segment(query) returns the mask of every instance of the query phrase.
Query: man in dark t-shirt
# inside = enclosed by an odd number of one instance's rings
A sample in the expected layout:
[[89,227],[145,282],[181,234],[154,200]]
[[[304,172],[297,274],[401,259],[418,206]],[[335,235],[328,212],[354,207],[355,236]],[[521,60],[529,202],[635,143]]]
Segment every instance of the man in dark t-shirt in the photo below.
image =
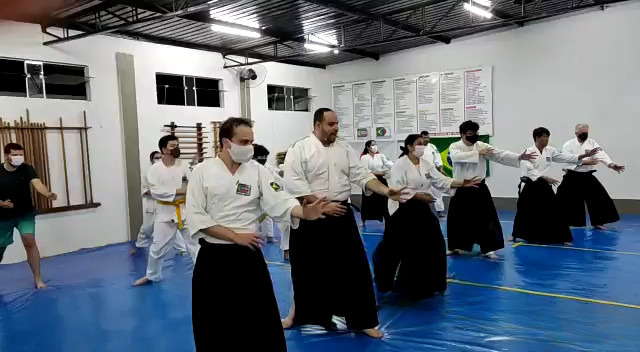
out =
[[18,230],[27,254],[27,259],[33,274],[35,286],[40,289],[46,287],[40,276],[40,254],[35,239],[35,210],[31,197],[31,185],[40,194],[51,200],[57,200],[56,194],[50,192],[37,176],[35,169],[31,166],[24,163],[24,151],[21,145],[14,143],[9,143],[4,148],[4,162],[0,168],[0,263],[7,246],[13,243],[13,235],[14,229]]

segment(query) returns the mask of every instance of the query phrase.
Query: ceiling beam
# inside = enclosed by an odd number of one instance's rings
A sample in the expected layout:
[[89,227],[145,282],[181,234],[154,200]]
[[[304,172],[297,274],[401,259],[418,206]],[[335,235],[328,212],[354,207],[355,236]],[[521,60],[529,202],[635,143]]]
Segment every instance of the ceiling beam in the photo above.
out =
[[[391,18],[386,14],[382,15],[373,13],[351,6],[342,4],[333,0],[302,0],[305,2],[338,12],[351,16],[363,19],[363,20],[380,22],[387,26],[412,34],[421,34],[425,31],[422,29],[409,24],[398,21]],[[441,35],[428,36],[428,37],[442,43],[448,44],[452,41],[449,37]],[[413,9],[407,11],[415,11],[420,7]]]

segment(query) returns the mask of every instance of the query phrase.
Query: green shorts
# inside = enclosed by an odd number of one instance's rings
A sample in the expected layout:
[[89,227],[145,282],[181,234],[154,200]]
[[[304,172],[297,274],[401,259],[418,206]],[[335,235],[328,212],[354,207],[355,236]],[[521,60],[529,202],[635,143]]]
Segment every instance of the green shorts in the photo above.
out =
[[16,218],[5,220],[0,220],[0,247],[6,247],[13,243],[13,236],[14,228],[17,229],[21,236],[28,234],[35,234],[35,214],[29,213]]

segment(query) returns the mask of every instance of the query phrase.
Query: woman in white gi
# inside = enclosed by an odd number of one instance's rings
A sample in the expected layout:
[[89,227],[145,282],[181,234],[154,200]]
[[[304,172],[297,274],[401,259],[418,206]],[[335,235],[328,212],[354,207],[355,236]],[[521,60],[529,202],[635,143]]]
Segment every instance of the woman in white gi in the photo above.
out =
[[425,150],[424,139],[419,134],[411,134],[405,140],[401,156],[391,169],[390,188],[406,188],[409,193],[402,196],[403,203],[389,199],[388,206],[390,217],[386,224],[383,238],[373,254],[374,278],[378,292],[398,291],[414,299],[421,299],[446,290],[446,276],[447,272],[445,243],[438,219],[431,211],[430,204],[435,200],[429,192],[432,187],[447,193],[453,188],[466,187],[476,187],[480,180],[455,180],[445,176],[437,170],[434,164],[422,159]]
[[[144,248],[149,247],[152,241],[152,237],[153,233],[156,203],[151,196],[147,177],[147,173],[143,173],[141,186],[143,205],[143,223],[141,227],[135,243],[135,248]],[[179,255],[184,255],[186,252],[185,242],[182,236],[176,236],[173,245],[174,248]],[[154,151],[149,155],[151,165],[162,161],[162,154],[158,151]],[[134,248],[131,253],[132,254],[136,253]]]
[[156,202],[156,210],[154,224],[153,242],[150,247],[146,275],[132,284],[136,286],[162,280],[162,266],[178,231],[184,239],[187,250],[195,264],[199,246],[190,236],[186,227],[184,207],[186,190],[186,184],[191,174],[189,164],[179,159],[180,153],[178,138],[173,135],[165,135],[159,141],[159,148],[163,156],[162,161],[155,164],[149,169],[147,176],[151,196]]
[[256,220],[262,213],[267,213],[277,221],[287,222],[296,228],[298,219],[314,220],[320,218],[328,202],[322,199],[308,205],[301,206],[297,200],[287,193],[268,170],[252,160],[253,150],[253,133],[250,121],[242,118],[231,118],[222,123],[219,134],[222,149],[217,158],[206,161],[195,168],[187,192],[187,216],[192,236],[200,241],[201,247],[193,274],[192,297],[192,317],[194,338],[197,352],[219,351],[224,352],[259,351],[286,352],[286,344],[270,276],[260,248],[263,243],[262,238],[256,234],[258,227]]
[[[364,149],[361,155],[360,160],[363,166],[376,176],[379,181],[386,186],[388,185],[385,175],[390,171],[393,164],[384,154],[379,153],[377,144],[374,140],[370,140],[365,143]],[[361,218],[363,226],[366,226],[366,220],[375,220],[381,222],[388,217],[387,204],[387,197],[374,193],[367,195],[362,191]]]
[[[552,164],[556,162],[578,165],[592,165],[598,162],[587,159],[599,152],[598,148],[591,149],[580,155],[561,152],[557,149],[548,145],[550,134],[549,130],[541,126],[533,130],[534,145],[526,150],[531,153],[538,153],[540,156],[534,160],[522,162],[523,175],[519,187],[517,209],[512,234],[513,240],[522,239],[531,243],[546,244],[571,244],[572,236],[565,212],[558,200],[552,186],[558,185],[559,181],[547,175]],[[582,189],[581,192],[586,193],[591,192],[591,189]]]

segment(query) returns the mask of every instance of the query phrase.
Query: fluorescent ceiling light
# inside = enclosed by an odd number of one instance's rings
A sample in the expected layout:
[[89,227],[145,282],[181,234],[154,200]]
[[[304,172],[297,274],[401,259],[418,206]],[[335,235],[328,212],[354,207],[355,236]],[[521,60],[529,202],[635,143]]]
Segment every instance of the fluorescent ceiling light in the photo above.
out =
[[216,24],[212,24],[211,26],[211,30],[224,33],[230,34],[250,37],[255,38],[261,38],[261,33],[257,32],[230,27]]
[[217,10],[210,10],[210,18],[217,20],[231,23],[241,25],[258,29],[262,27],[260,25],[255,18],[255,15],[250,18],[245,17],[241,18],[237,18],[237,16],[235,16],[223,13],[218,13]]
[[493,16],[490,12],[474,6],[468,3],[464,3],[464,9],[465,9],[480,16],[482,16],[488,19],[492,18]]
[[492,3],[490,0],[471,0],[474,2],[480,5],[487,7],[491,7]]
[[334,54],[338,54],[339,52],[339,50],[335,49],[333,51]]
[[336,38],[334,33],[329,33],[331,34],[313,34],[308,36],[309,40],[309,41],[325,45],[338,45],[338,42]]
[[317,44],[309,43],[305,43],[304,46],[306,48],[313,51],[320,52],[328,52],[333,50],[333,49],[327,46]]

